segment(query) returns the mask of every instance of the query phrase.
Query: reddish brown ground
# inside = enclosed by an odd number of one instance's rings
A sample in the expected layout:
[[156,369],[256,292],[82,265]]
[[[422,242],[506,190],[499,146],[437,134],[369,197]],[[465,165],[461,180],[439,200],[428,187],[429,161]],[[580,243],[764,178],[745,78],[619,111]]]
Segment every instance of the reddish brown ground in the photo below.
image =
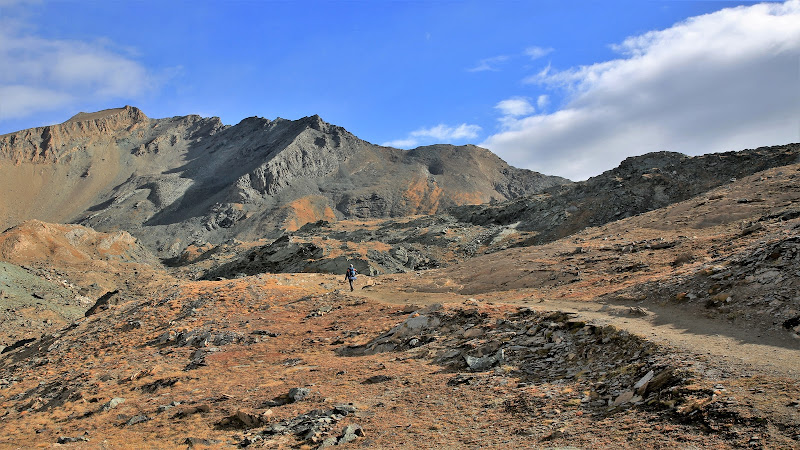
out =
[[[359,357],[336,356],[336,348],[364,343],[403,320],[413,308],[376,302],[336,291],[339,281],[323,275],[304,274],[251,277],[234,281],[181,283],[167,288],[166,296],[144,305],[124,304],[106,315],[86,319],[64,334],[64,342],[82,342],[50,350],[36,368],[12,360],[20,381],[0,391],[1,448],[27,448],[52,445],[60,437],[86,436],[90,441],[64,445],[88,448],[176,448],[190,436],[217,441],[214,447],[236,444],[247,433],[258,433],[259,427],[249,430],[215,425],[239,411],[260,414],[271,410],[270,420],[276,422],[319,408],[350,403],[358,410],[335,426],[336,434],[349,422],[361,425],[366,435],[349,446],[375,448],[534,448],[572,446],[583,448],[730,448],[748,445],[756,434],[755,447],[794,448],[799,444],[770,423],[783,414],[781,424],[798,424],[797,411],[783,406],[800,397],[797,376],[749,368],[749,377],[739,379],[737,365],[716,361],[715,355],[684,355],[685,360],[721,369],[716,376],[695,380],[687,389],[698,393],[679,407],[696,408],[731,397],[744,407],[734,419],[690,420],[668,409],[634,407],[608,412],[583,406],[578,400],[585,395],[574,381],[524,385],[509,367],[475,374],[473,385],[448,386],[453,371],[399,351]],[[168,330],[177,332],[197,329],[234,331],[252,337],[255,330],[267,330],[278,337],[259,336],[260,343],[226,345],[206,358],[207,366],[184,372],[194,348],[159,346],[149,342]],[[63,404],[49,407],[39,386],[65,382],[77,388]],[[295,387],[310,387],[311,397],[298,403],[268,408],[263,403]],[[272,448],[290,448],[300,443],[290,434],[260,443]],[[499,318],[514,307],[479,303],[478,309]],[[113,410],[102,412],[99,407],[116,396],[127,400]],[[143,387],[158,381],[176,379],[176,384],[146,392]],[[204,404],[209,411],[181,416],[177,413]],[[124,423],[136,415],[147,415],[151,420],[129,426]],[[383,383],[363,384],[375,374],[392,377]],[[128,320],[141,320],[141,328],[125,331]],[[182,404],[159,414],[158,407],[175,401]],[[711,395],[719,383],[724,383],[725,395]],[[746,414],[766,416],[762,424]]]

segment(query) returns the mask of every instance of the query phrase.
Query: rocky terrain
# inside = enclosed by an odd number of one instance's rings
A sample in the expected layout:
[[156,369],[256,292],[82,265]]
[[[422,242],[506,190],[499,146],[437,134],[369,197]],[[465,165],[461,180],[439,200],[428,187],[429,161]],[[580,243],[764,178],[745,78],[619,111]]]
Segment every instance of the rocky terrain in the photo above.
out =
[[766,169],[800,162],[800,144],[785,145],[692,157],[672,152],[659,152],[626,159],[616,168],[583,182],[551,188],[539,196],[524,197],[505,204],[467,206],[452,209],[452,214],[466,222],[480,224],[518,224],[519,230],[536,231],[537,237],[532,243],[546,243],[572,234],[588,226],[597,226],[687,200],[717,187]]
[[[550,186],[527,184],[539,176],[509,168],[477,147],[436,146],[408,152],[372,146],[314,117],[295,121],[248,119],[231,128],[197,117],[151,120],[133,107],[78,116],[63,124],[4,136],[2,172],[32,179],[40,191],[1,198],[9,227],[0,237],[0,448],[62,447],[87,448],[715,448],[800,448],[800,233],[800,164],[797,144],[698,157],[661,153],[630,158],[618,168],[582,183],[543,178]],[[397,159],[387,187],[364,176],[375,157]],[[345,148],[359,155],[356,161],[318,158],[309,143],[323,136],[315,146],[333,154]],[[399,180],[413,172],[426,176],[428,189],[397,191]],[[236,213],[203,209],[232,192],[240,195]],[[35,197],[60,183],[73,203]],[[361,272],[352,293],[341,278],[349,262]],[[305,201],[312,195],[333,212],[321,215]],[[81,172],[75,164],[86,162],[114,170]],[[211,175],[236,160],[238,174]],[[32,220],[36,215],[83,224],[61,224]],[[184,130],[177,139],[157,138],[165,130]],[[85,132],[85,149],[68,141]],[[77,191],[93,184],[83,205]]]
[[[656,153],[628,159],[619,167],[586,181],[553,187],[540,194],[492,204],[452,207],[447,212],[412,219],[364,222],[352,221],[337,224],[324,221],[308,224],[296,231],[287,233],[280,238],[243,253],[240,257],[205,273],[205,278],[230,277],[268,272],[337,272],[351,261],[361,273],[372,275],[402,272],[448,266],[480,254],[489,253],[515,246],[542,244],[570,235],[592,226],[598,226],[674,204],[772,167],[780,167],[800,161],[800,145],[790,145],[692,157],[673,153]],[[748,192],[743,192],[740,204],[761,201],[746,198]]]
[[[201,276],[208,279],[225,278],[269,272],[312,272],[335,273],[352,262],[361,274],[374,275],[422,270],[448,266],[478,255],[524,244],[536,234],[517,230],[512,226],[490,225],[482,226],[461,222],[446,214],[379,221],[342,221],[335,223],[323,221],[308,224],[298,230],[266,244],[247,250],[227,252],[228,258],[233,260],[219,264]],[[215,247],[210,247],[205,253],[214,254],[220,253]],[[192,260],[186,256],[183,261]]]

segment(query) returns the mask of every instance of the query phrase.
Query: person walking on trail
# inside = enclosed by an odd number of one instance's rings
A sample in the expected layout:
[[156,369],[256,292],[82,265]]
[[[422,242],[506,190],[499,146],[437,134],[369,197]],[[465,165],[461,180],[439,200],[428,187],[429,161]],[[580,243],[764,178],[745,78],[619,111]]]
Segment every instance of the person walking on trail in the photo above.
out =
[[354,290],[353,283],[357,276],[357,272],[353,265],[354,264],[350,264],[347,270],[345,275],[345,279],[350,282],[349,283],[351,292]]

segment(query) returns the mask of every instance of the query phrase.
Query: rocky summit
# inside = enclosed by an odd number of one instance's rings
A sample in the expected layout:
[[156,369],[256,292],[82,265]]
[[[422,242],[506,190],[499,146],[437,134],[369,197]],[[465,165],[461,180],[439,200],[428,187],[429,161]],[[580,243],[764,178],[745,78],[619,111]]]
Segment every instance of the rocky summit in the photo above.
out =
[[[0,448],[68,447],[73,448],[624,448],[800,449],[800,143],[698,156],[661,152],[627,158],[619,167],[580,183],[516,169],[481,147],[437,145],[407,151],[373,145],[315,116],[296,120],[249,118],[232,127],[199,115],[152,120],[134,107],[79,114],[64,123],[0,136],[0,307]],[[352,291],[343,274],[351,263],[359,272]]]

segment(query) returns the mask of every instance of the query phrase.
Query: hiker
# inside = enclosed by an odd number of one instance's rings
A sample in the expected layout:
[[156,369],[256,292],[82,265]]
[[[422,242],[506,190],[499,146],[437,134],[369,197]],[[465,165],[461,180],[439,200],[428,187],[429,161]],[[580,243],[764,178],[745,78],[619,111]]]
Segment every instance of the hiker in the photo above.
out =
[[350,263],[349,267],[346,272],[345,277],[346,280],[349,281],[351,293],[354,289],[353,284],[353,282],[356,278],[357,274],[357,272],[352,263],[351,265]]

